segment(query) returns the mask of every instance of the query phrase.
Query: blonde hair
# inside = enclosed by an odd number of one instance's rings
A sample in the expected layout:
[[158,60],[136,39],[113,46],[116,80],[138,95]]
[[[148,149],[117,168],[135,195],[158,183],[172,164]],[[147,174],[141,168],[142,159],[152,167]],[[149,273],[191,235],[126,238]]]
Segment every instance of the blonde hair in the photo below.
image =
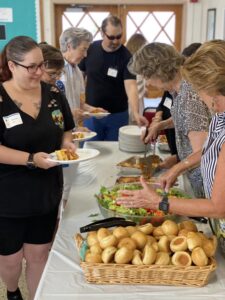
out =
[[146,45],[147,41],[145,37],[142,34],[136,33],[132,35],[129,39],[126,44],[126,48],[129,50],[132,55],[142,47],[145,45]]
[[184,61],[184,57],[172,46],[167,44],[155,42],[156,43],[151,43],[145,46],[136,52],[131,59],[128,65],[128,68],[131,73],[142,75],[146,78],[154,78],[159,79],[163,82],[168,82],[174,79],[179,71],[181,66]]
[[186,60],[182,69],[182,74],[186,80],[190,82],[194,87],[197,91],[203,91],[209,95],[213,96],[218,94],[225,95],[225,40],[213,40],[204,43],[191,57]]

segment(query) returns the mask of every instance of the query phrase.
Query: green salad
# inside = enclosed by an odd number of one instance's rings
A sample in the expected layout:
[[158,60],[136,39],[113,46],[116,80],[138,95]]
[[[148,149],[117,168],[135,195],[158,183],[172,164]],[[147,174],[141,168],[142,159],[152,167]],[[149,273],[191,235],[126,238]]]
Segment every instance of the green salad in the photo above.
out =
[[[105,208],[110,210],[115,211],[121,214],[139,216],[164,216],[163,212],[159,210],[155,210],[142,208],[128,208],[123,206],[116,203],[116,199],[118,196],[118,190],[139,190],[143,187],[139,184],[125,184],[123,185],[117,185],[111,188],[109,188],[102,186],[100,190],[100,192],[96,197],[100,205]],[[171,188],[169,191],[168,195],[171,196],[182,198],[190,198],[186,193],[179,189],[175,188]],[[165,192],[163,190],[158,188],[156,191],[159,195],[161,195]]]

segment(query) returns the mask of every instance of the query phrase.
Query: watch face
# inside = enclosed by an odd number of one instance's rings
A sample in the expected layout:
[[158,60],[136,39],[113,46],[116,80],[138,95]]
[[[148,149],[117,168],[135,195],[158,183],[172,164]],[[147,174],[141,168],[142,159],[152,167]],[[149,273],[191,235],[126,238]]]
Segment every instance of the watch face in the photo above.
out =
[[34,163],[35,162],[27,162],[27,164],[26,164],[29,169],[35,169],[36,167]]
[[168,197],[163,197],[162,201],[159,203],[159,209],[165,213],[167,214],[169,210],[169,208]]
[[26,166],[30,169],[35,169],[36,168],[35,164],[33,160],[33,156],[35,156],[31,153],[28,158],[28,160],[26,164]]

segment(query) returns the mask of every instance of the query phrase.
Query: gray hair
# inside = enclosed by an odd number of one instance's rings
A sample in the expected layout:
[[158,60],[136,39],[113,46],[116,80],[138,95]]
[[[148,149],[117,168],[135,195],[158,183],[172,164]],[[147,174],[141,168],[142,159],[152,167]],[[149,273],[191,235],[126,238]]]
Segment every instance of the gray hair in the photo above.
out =
[[67,46],[70,42],[71,43],[74,50],[76,48],[84,41],[91,43],[93,39],[93,37],[91,33],[85,29],[83,28],[78,28],[73,27],[66,29],[60,36],[59,40],[60,46],[60,48],[63,53],[67,51]]
[[164,43],[154,42],[156,43],[151,43],[145,46],[136,52],[131,59],[128,65],[128,68],[131,73],[142,75],[146,78],[155,78],[159,79],[163,82],[167,82],[173,80],[180,69],[184,61],[184,57],[172,46]]

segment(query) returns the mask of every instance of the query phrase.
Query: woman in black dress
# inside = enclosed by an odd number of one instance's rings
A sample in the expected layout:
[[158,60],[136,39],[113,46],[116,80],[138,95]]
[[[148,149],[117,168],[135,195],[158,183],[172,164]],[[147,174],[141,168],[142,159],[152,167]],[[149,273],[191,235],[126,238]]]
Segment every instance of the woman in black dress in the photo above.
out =
[[51,241],[53,236],[57,217],[58,207],[61,199],[62,189],[62,168],[47,160],[50,153],[61,148],[66,148],[73,152],[76,148],[72,142],[72,130],[74,126],[73,118],[66,100],[56,87],[41,82],[41,77],[45,68],[45,64],[41,50],[36,42],[28,37],[20,36],[12,39],[4,48],[1,55],[0,92],[0,188],[1,192],[0,205],[0,274],[7,287],[7,299],[22,299],[17,283],[21,273],[22,259],[26,259],[26,266],[27,282],[30,299],[33,299],[38,283],[47,259]]

